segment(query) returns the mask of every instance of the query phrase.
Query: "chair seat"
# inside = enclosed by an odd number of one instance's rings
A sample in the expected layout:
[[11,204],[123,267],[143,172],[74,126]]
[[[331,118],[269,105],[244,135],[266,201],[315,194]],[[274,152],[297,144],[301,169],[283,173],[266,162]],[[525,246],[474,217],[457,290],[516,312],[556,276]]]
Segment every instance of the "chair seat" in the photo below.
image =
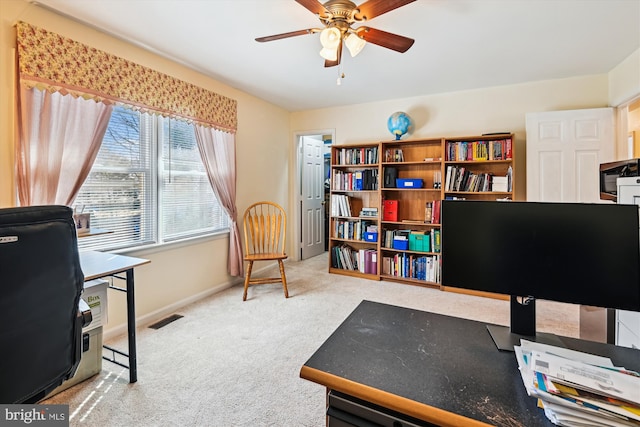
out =
[[283,260],[288,258],[288,255],[284,254],[274,253],[265,253],[261,254],[249,254],[245,255],[244,260],[247,261],[255,261],[276,260]]

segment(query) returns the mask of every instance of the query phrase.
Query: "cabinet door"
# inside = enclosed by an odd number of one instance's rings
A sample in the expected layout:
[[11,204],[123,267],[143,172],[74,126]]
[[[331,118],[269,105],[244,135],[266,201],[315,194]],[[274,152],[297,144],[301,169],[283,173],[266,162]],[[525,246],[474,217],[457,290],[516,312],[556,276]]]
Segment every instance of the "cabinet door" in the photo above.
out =
[[599,163],[614,161],[614,117],[612,108],[590,109],[532,113],[526,114],[527,188],[527,200],[532,201],[567,202],[599,202]]

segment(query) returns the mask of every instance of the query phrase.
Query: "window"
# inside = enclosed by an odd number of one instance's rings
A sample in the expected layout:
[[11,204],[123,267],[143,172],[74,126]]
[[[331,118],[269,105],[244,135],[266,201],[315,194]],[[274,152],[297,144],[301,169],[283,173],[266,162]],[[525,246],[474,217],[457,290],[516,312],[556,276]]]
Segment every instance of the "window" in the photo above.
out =
[[102,145],[89,175],[82,187],[75,202],[76,209],[91,213],[91,230],[103,230],[107,233],[79,239],[79,248],[86,249],[114,250],[169,242],[228,230],[228,217],[216,199],[207,177],[198,149],[192,125],[182,121],[141,113],[119,106],[114,108]]

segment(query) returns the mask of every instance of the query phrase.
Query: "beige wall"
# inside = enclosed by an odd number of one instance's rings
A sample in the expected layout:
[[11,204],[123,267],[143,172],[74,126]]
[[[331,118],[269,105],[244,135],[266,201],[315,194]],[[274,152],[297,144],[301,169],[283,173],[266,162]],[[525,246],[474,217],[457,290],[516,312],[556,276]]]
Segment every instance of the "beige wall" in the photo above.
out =
[[[274,200],[287,208],[289,115],[287,111],[223,84],[190,69],[43,9],[24,0],[0,0],[0,152],[0,207],[14,206],[15,197],[13,171],[13,124],[15,119],[14,108],[13,49],[15,45],[14,22],[21,20],[46,29],[216,92],[238,101],[237,162],[237,206],[240,218],[245,208],[258,199]],[[194,244],[131,253],[131,255],[151,259],[152,263],[136,270],[136,301],[137,315],[142,323],[156,320],[185,302],[197,299],[208,293],[229,285],[233,278],[226,274],[228,237],[201,240]],[[108,330],[113,334],[124,330],[125,295],[111,291]]]
[[[640,98],[640,49],[638,49],[609,72],[609,105],[616,107],[621,106],[621,111],[617,111],[618,125],[616,132],[617,136],[616,155],[616,159],[626,159],[630,157],[636,157],[640,155],[640,151],[636,149],[630,151],[628,145],[628,136],[631,131],[635,135],[640,134],[640,126],[637,121],[637,115],[631,107],[627,115],[623,108],[634,100],[636,104]],[[640,144],[637,140],[635,145]]]
[[640,49],[638,49],[609,72],[608,76],[609,80],[609,106],[617,106],[629,101],[640,94]]
[[497,87],[475,90],[424,96],[348,106],[339,108],[314,110],[292,113],[292,132],[308,129],[335,128],[337,144],[350,144],[393,139],[386,127],[387,118],[395,111],[405,111],[415,120],[415,131],[407,138],[477,135],[490,132],[506,131],[515,133],[516,147],[516,195],[518,199],[525,199],[525,138],[525,113],[533,112],[603,107],[608,106],[608,87],[606,74]]
[[[489,132],[508,131],[515,133],[517,154],[518,188],[524,190],[525,164],[525,115],[529,112],[536,112],[616,106],[640,95],[640,48],[607,74],[603,74],[496,87],[482,89],[400,99],[341,107],[291,113],[292,134],[311,129],[335,129],[336,136],[334,144],[352,144],[393,139],[386,126],[387,117],[396,111],[405,111],[415,120],[415,130],[408,138],[475,135]],[[296,141],[292,137],[291,143],[294,148]],[[626,145],[626,137],[619,142]]]

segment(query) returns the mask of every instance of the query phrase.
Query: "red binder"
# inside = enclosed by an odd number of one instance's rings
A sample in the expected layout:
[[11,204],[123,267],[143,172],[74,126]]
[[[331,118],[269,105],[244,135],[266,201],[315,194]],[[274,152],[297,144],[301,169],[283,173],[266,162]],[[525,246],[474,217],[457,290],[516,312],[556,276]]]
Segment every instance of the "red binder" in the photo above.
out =
[[383,221],[398,221],[398,200],[383,200]]

